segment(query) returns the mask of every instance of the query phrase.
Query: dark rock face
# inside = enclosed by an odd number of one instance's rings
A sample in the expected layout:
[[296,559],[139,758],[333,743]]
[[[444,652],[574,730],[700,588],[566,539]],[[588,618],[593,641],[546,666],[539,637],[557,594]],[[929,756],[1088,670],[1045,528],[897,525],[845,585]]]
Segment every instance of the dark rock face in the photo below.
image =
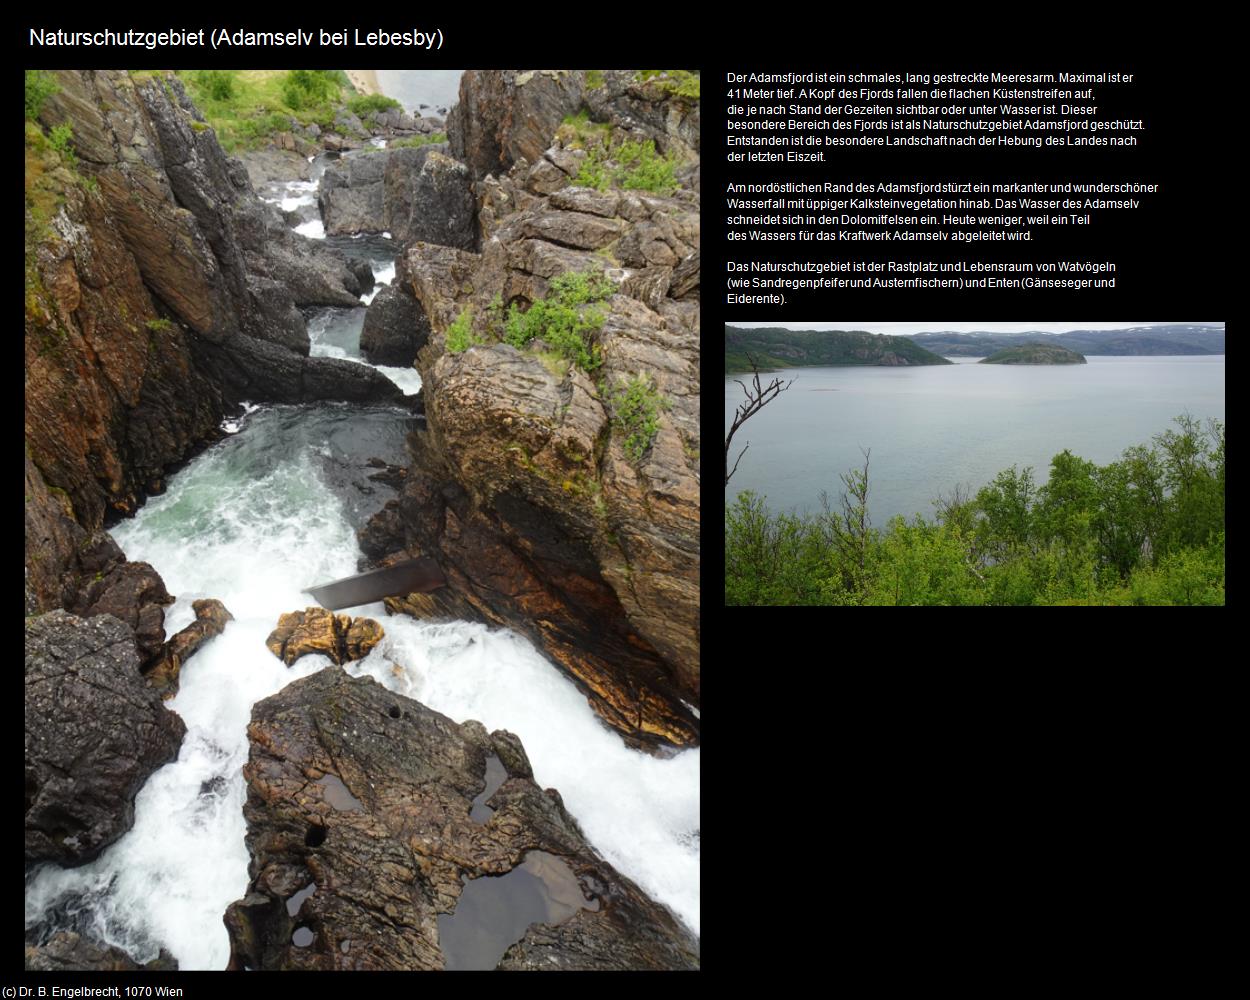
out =
[[402,148],[389,152],[384,177],[384,200],[387,228],[401,244],[406,244],[417,240],[466,249],[477,249],[476,204],[471,185],[472,178],[466,166],[447,155],[444,144],[410,149]]
[[459,101],[448,116],[448,132],[452,156],[466,164],[475,180],[505,171],[522,157],[533,163],[551,143],[551,138],[565,117],[574,113],[582,106],[585,79],[581,73],[570,71],[515,71],[469,70],[462,75]]
[[386,230],[382,184],[388,152],[377,152],[341,160],[328,166],[322,177],[318,197],[326,232],[330,235],[360,232],[380,232]]
[[223,345],[196,342],[196,364],[222,388],[222,396],[230,404],[259,399],[279,403],[292,403],[331,400],[366,403],[403,403],[404,393],[380,373],[366,366],[342,359],[318,357],[301,357],[272,344],[240,336]]
[[25,947],[25,967],[26,971],[63,972],[178,971],[177,961],[162,949],[157,959],[142,965],[137,964],[124,952],[117,948],[97,943],[71,931],[58,932],[43,945]]
[[185,661],[209,639],[219,635],[233,616],[218,599],[201,599],[193,602],[196,620],[176,634],[163,646],[160,656],[148,673],[148,682],[167,700],[178,693],[180,670]]
[[83,620],[60,609],[27,621],[25,635],[25,864],[49,861],[72,866],[92,860],[133,825],[134,796],[154,770],[175,757],[186,729],[181,719],[163,707],[159,697],[140,674],[134,635],[129,627],[108,615]]
[[328,167],[322,179],[320,202],[326,232],[331,235],[389,231],[400,244],[418,240],[475,250],[477,243],[476,204],[467,167],[446,155],[446,144],[434,144],[415,148],[397,148],[354,157]]
[[418,350],[425,345],[429,335],[429,324],[409,289],[398,281],[380,290],[367,309],[360,337],[361,353],[374,364],[409,367],[413,365]]
[[[542,948],[572,968],[696,968],[699,945],[670,915],[594,854],[555,793],[537,788],[519,740],[505,732],[487,733],[478,722],[458,724],[365,678],[354,679],[332,666],[255,705],[249,733],[253,750],[245,769],[251,882],[246,896],[227,910],[233,969],[441,969],[446,964],[439,937],[439,916],[454,912],[466,880],[512,872],[527,852],[542,850],[563,860],[577,877],[585,909],[563,927],[578,926]],[[474,797],[483,791],[489,755],[505,768],[506,778],[486,803],[495,812],[482,824],[471,818]]]

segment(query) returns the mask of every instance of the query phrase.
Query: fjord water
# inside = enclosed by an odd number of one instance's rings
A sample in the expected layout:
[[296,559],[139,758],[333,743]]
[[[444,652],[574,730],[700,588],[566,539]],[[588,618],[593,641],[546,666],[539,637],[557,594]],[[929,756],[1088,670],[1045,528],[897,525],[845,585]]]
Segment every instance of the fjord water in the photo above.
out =
[[[254,408],[230,425],[235,432],[206,451],[169,480],[169,489],[111,532],[130,559],[150,562],[178,600],[167,612],[166,627],[171,634],[193,620],[192,599],[219,597],[235,618],[183,666],[178,695],[167,704],[188,726],[178,759],[155,772],[137,797],[134,828],[93,862],[71,870],[45,865],[26,882],[26,928],[39,937],[69,927],[123,948],[139,961],[150,961],[163,946],[187,969],[225,969],[230,947],[222,919],[226,906],[246,893],[249,861],[242,808],[246,791],[241,769],[248,757],[247,725],[254,702],[319,669],[336,669],[325,656],[307,655],[288,668],[263,644],[279,614],[313,604],[302,588],[357,572],[356,530],[391,494],[370,481],[369,458],[406,464],[405,436],[413,427],[412,416],[401,409],[322,405]],[[388,614],[377,604],[346,611],[379,619],[387,636],[366,659],[348,667],[457,720],[478,719],[490,730],[507,729],[521,737],[540,786],[557,788],[589,840],[611,863],[699,932],[699,750],[661,759],[630,750],[594,714],[583,695],[522,636],[464,621],[426,622]]]
[[[1047,480],[1051,457],[1065,449],[1101,465],[1116,459],[1127,446],[1148,443],[1153,435],[1173,427],[1172,419],[1185,411],[1200,419],[1225,416],[1225,357],[1221,356],[1089,356],[1087,365],[1004,366],[978,364],[976,358],[955,358],[952,366],[896,367],[841,366],[785,369],[760,375],[763,385],[775,377],[795,383],[744,425],[733,440],[733,458],[748,441],[750,446],[727,490],[727,501],[744,489],[766,496],[775,511],[817,512],[822,489],[835,503],[843,487],[838,475],[864,463],[860,448],[871,449],[868,508],[874,526],[883,528],[891,516],[934,515],[933,498],[963,484],[977,490],[1005,468],[1032,466],[1036,483]],[[744,396],[733,375],[725,381],[726,429]]]

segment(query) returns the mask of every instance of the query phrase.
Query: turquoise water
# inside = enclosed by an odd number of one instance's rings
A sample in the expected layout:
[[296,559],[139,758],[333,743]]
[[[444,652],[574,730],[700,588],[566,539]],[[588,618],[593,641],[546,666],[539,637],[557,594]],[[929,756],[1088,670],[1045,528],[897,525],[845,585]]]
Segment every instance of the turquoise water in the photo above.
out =
[[[1046,479],[1051,457],[1065,448],[1098,464],[1115,460],[1124,449],[1172,426],[1172,418],[1185,411],[1201,419],[1225,417],[1225,356],[1143,357],[1089,356],[1087,366],[985,366],[965,357],[950,367],[837,367],[788,369],[761,375],[761,381],[794,379],[793,386],[751,419],[735,436],[730,464],[747,441],[751,445],[727,491],[727,498],[748,488],[766,496],[773,510],[817,511],[822,489],[835,499],[842,489],[838,474],[864,463],[860,449],[871,449],[869,511],[876,527],[896,515],[933,514],[932,498],[962,483],[976,490],[1007,466],[1033,466],[1038,483]],[[726,430],[744,393],[731,376],[725,383]]]

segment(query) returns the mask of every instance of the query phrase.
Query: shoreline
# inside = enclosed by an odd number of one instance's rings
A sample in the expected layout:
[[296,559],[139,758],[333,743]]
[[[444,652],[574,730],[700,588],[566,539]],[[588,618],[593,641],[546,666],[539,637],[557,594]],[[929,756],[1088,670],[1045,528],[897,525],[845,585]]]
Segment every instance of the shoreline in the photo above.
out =
[[345,70],[347,76],[358,92],[365,95],[378,94],[382,92],[374,70]]

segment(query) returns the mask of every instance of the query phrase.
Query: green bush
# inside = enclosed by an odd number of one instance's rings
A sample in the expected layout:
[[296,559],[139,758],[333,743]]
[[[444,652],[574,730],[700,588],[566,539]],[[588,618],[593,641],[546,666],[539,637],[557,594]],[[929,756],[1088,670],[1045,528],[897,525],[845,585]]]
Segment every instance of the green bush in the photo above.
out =
[[77,165],[76,155],[71,144],[73,136],[72,126],[66,122],[54,127],[50,132],[48,137],[50,146],[64,159],[71,168]]
[[670,194],[678,187],[675,175],[676,156],[659,156],[652,140],[638,141],[628,140],[612,147],[591,145],[587,150],[587,154],[572,182],[576,186],[588,187],[603,191],[613,185],[628,190],[641,190],[665,195]]
[[229,101],[235,97],[236,91],[234,75],[232,71],[224,70],[201,70],[194,73],[192,78],[201,90],[215,101]]
[[25,70],[25,119],[30,120],[36,119],[46,99],[59,91],[59,86],[51,75],[43,71],[37,70]]
[[893,519],[882,534],[861,518],[868,490],[867,471],[845,476],[840,510],[824,503],[824,514],[800,517],[769,512],[761,498],[743,492],[726,509],[726,596],[729,604],[1046,605],[1221,605],[1225,604],[1224,423],[1178,417],[1178,429],[1154,436],[1154,444],[1127,448],[1120,460],[1101,467],[1064,451],[1053,458],[1049,482],[1036,487],[1031,469],[1008,468],[972,497],[939,498],[937,521]]
[[599,271],[570,272],[551,279],[547,298],[534,302],[526,312],[514,305],[509,309],[504,325],[504,340],[518,349],[523,348],[536,339],[543,340],[560,355],[589,373],[602,365],[602,357],[592,338],[602,327],[605,317],[601,310],[585,307],[610,297],[616,289],[614,283]]
[[640,462],[651,447],[658,432],[660,412],[669,408],[669,403],[658,390],[653,380],[648,376],[641,374],[631,380],[618,383],[610,398],[614,422],[624,433],[623,446],[629,459],[636,464]]
[[352,113],[362,117],[372,112],[380,112],[390,110],[403,110],[400,102],[392,98],[379,94],[356,96],[348,100],[347,106]]
[[475,345],[483,343],[474,333],[472,327],[472,307],[467,307],[448,328],[446,336],[446,348],[451,353],[460,353]]
[[652,140],[642,142],[628,141],[613,150],[612,154],[617,163],[616,180],[620,187],[664,194],[671,194],[678,187],[674,174],[676,162],[673,157],[662,157],[658,155]]
[[294,110],[300,110],[329,102],[338,96],[340,85],[336,71],[318,70],[291,70],[284,81],[282,91],[284,100]]

